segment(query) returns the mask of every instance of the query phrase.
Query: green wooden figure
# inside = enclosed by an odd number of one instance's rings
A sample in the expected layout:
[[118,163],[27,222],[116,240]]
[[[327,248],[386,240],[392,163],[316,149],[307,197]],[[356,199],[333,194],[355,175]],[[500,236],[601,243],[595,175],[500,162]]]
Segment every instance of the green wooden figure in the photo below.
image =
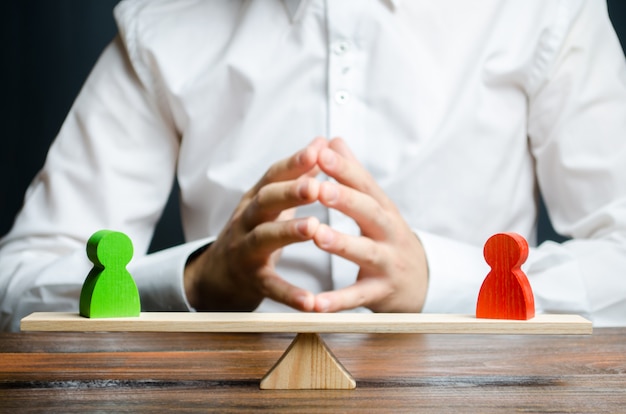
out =
[[140,315],[140,302],[138,290],[132,277],[126,268],[133,255],[133,246],[129,237],[123,233],[109,230],[100,230],[91,236],[87,244],[87,256],[94,265],[84,283],[81,291],[79,307],[80,315],[89,318],[135,317]]

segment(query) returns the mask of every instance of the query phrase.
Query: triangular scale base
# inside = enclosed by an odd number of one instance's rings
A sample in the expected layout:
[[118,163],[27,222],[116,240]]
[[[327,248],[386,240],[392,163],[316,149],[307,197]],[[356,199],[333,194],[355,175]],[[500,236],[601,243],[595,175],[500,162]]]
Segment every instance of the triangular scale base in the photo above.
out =
[[356,383],[354,379],[335,357],[319,335],[315,333],[299,333],[282,356],[261,381],[260,389],[356,389]]

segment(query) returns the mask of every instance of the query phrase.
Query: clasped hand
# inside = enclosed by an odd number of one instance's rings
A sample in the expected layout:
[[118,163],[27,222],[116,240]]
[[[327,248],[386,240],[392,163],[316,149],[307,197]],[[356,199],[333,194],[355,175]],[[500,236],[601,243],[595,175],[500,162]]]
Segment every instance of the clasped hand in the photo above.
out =
[[[222,311],[252,311],[267,297],[302,311],[333,312],[364,306],[376,312],[419,312],[423,305],[427,286],[428,274],[424,251],[419,240],[402,217],[395,205],[351,152],[343,140],[316,138],[310,145],[291,156],[272,165],[252,189],[245,193],[223,230],[209,247],[187,264],[185,271],[185,290],[190,304],[199,310]],[[311,240],[322,250],[340,256],[357,264],[360,268],[355,283],[345,288],[316,294],[290,284],[274,270],[282,248],[290,244]],[[329,208],[335,209],[354,219],[362,233],[358,236],[344,234],[320,222],[315,217],[295,218],[295,208],[318,201]],[[320,181],[315,178],[320,171],[336,181]]]

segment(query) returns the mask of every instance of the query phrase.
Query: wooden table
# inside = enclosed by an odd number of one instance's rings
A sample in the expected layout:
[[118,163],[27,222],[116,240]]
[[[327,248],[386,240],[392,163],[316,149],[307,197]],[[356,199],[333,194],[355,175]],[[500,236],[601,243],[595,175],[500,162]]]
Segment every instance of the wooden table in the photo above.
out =
[[293,338],[294,334],[199,333],[103,332],[81,333],[42,332],[0,333],[0,412],[165,412],[209,412],[256,411],[265,408],[271,411],[298,412],[322,411],[335,412],[467,412],[478,413],[501,412],[626,412],[626,329],[595,329],[592,336],[530,335],[396,334],[323,334],[324,340],[357,381],[357,389],[342,391],[297,390],[283,391],[259,390],[259,381],[281,355]]

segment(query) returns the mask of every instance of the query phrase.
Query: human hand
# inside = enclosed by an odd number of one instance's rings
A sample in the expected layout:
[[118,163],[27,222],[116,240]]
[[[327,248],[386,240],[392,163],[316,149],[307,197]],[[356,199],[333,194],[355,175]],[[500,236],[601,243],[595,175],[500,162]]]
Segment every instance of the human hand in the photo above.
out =
[[322,182],[319,189],[319,201],[326,206],[340,211],[354,219],[362,231],[360,236],[352,236],[341,233],[324,224],[319,224],[313,238],[317,246],[330,253],[338,255],[359,265],[360,269],[355,283],[345,288],[318,294],[315,298],[314,310],[320,312],[334,312],[364,306],[376,312],[419,312],[423,307],[428,281],[428,271],[424,250],[419,240],[402,217],[394,203],[390,200],[368,172],[356,159],[342,139],[336,138],[329,142],[328,146],[320,149],[318,163],[322,171],[338,182]]
[[295,207],[318,201],[319,182],[314,178],[320,171],[316,164],[320,151],[329,144],[325,139],[316,138],[310,145],[293,155],[272,165],[257,184],[244,195],[225,227],[214,242],[203,252],[188,263],[185,269],[184,281],[186,294],[191,305],[198,310],[225,310],[247,311],[254,310],[264,298],[268,297],[302,311],[312,311],[314,303],[314,294],[288,283],[276,273],[275,266],[282,248],[289,244],[312,239],[320,222],[314,217],[295,219]]

